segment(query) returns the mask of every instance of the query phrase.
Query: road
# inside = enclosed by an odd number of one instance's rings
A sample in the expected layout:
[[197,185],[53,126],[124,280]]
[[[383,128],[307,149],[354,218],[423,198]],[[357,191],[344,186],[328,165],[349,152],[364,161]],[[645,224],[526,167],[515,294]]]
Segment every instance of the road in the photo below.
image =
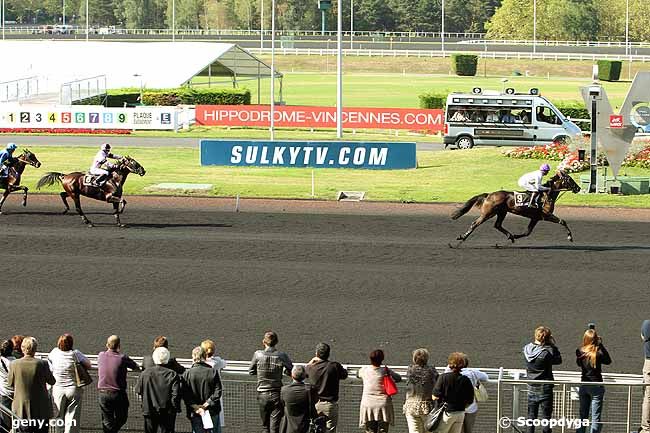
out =
[[[521,347],[530,340],[534,328],[542,323],[552,328],[565,360],[560,369],[576,370],[572,357],[588,322],[595,322],[615,360],[608,372],[639,372],[642,361],[640,324],[647,316],[649,210],[558,208],[558,215],[568,220],[577,242],[567,243],[562,227],[541,223],[532,237],[511,246],[490,224],[483,225],[460,250],[447,246],[472,220],[471,215],[452,222],[448,217],[453,205],[423,205],[244,200],[239,213],[235,213],[233,200],[219,199],[130,197],[123,219],[131,228],[115,229],[107,204],[83,202],[96,229],[85,228],[77,215],[60,216],[61,204],[57,196],[31,196],[28,209],[19,208],[19,198],[11,196],[0,219],[4,232],[1,259],[5,269],[1,285],[5,308],[0,326],[1,335],[32,334],[41,338],[42,350],[50,350],[60,333],[71,332],[79,349],[96,354],[110,333],[121,334],[125,351],[134,355],[148,353],[153,337],[162,333],[170,338],[173,355],[188,358],[191,348],[203,338],[213,337],[224,357],[247,360],[268,328],[279,332],[280,346],[301,362],[308,360],[317,341],[330,341],[336,360],[363,364],[370,349],[385,348],[388,364],[407,364],[414,347],[429,347],[434,365],[442,365],[449,351],[460,350],[468,353],[474,366],[522,368]],[[524,230],[525,220],[510,216],[504,225],[514,231]]]

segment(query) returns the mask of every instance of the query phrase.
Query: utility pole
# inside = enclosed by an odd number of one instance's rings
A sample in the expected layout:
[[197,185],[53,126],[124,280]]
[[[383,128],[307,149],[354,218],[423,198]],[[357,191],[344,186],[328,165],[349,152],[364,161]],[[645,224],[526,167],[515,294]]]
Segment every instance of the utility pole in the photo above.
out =
[[341,139],[343,134],[342,121],[342,0],[338,0],[337,9],[337,138]]

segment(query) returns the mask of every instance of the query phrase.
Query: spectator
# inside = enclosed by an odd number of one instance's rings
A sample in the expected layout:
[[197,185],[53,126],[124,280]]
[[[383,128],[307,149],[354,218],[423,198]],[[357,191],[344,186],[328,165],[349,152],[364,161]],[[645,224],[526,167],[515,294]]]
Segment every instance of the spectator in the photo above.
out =
[[152,356],[153,366],[146,369],[139,377],[135,386],[135,392],[142,397],[142,411],[144,418],[144,433],[157,433],[159,429],[161,433],[173,433],[175,429],[176,413],[180,411],[180,401],[181,395],[180,378],[174,370],[168,367],[170,363],[170,354],[168,349],[161,346],[154,350]]
[[502,123],[514,123],[517,121],[516,120],[515,116],[512,115],[510,110],[503,110],[502,113],[501,119],[500,119]]
[[[602,341],[594,329],[588,329],[583,336],[582,346],[576,350],[576,363],[581,369],[581,382],[602,382],[602,365],[609,365],[612,361],[608,352],[602,343]],[[599,433],[602,429],[601,419],[605,387],[601,385],[581,385],[578,392],[580,404],[580,419],[588,419],[591,408],[590,433]],[[585,433],[585,427],[583,426],[577,429],[577,433]]]
[[[552,370],[552,366],[561,364],[562,360],[560,352],[556,346],[554,339],[549,328],[540,325],[535,331],[534,336],[534,341],[526,345],[523,349],[526,362],[527,376],[528,380],[541,380],[550,381],[554,380]],[[552,414],[553,406],[553,384],[532,385],[528,384],[528,419],[534,420],[538,418],[540,408],[542,419],[550,419]],[[548,425],[543,427],[543,433],[549,433],[553,430]],[[528,428],[528,433],[534,433],[535,427],[531,425]]]
[[383,384],[383,377],[388,374],[392,377],[395,382],[401,381],[401,376],[397,373],[385,367],[381,367],[384,357],[384,352],[379,349],[371,352],[369,356],[371,365],[362,367],[358,373],[358,377],[362,379],[363,383],[363,390],[360,408],[360,427],[365,429],[365,433],[387,433],[389,429],[389,425],[394,425],[394,413],[392,401],[392,397],[386,394]]
[[465,122],[469,121],[469,117],[467,111],[463,109],[459,110],[458,110],[451,116],[450,121],[455,122]]
[[77,387],[76,378],[75,361],[81,363],[84,368],[91,369],[91,362],[80,352],[73,349],[74,341],[72,335],[68,334],[61,335],[57,342],[57,346],[48,354],[48,359],[53,375],[56,379],[56,383],[52,388],[51,392],[54,409],[53,413],[55,418],[58,418],[64,421],[64,427],[56,426],[55,432],[76,433],[80,432],[80,425],[81,405],[83,398],[83,388]]
[[319,343],[316,347],[316,351],[315,356],[306,367],[307,376],[316,393],[317,397],[315,406],[318,416],[326,416],[326,432],[331,433],[335,433],[337,428],[338,418],[339,382],[348,378],[348,372],[340,363],[333,361],[329,361],[331,347],[325,343]]
[[[461,374],[469,378],[474,388],[477,388],[481,382],[487,382],[489,378],[488,375],[482,372],[478,369],[469,369],[469,359],[467,355],[463,353],[465,367],[461,370]],[[472,433],[478,410],[478,403],[474,400],[471,405],[466,408],[463,422],[462,431],[464,433]]]
[[498,111],[489,111],[486,117],[486,122],[492,123],[496,123],[500,121],[500,119]]
[[[225,369],[227,365],[226,361],[220,357],[216,355],[216,344],[211,340],[207,339],[200,343],[201,348],[205,351],[206,355],[206,363],[218,371],[221,380],[221,370]],[[219,413],[219,423],[222,432],[225,425],[224,407],[223,400],[223,395],[220,400],[221,410]]]
[[645,359],[643,369],[643,380],[646,385],[644,388],[644,395],[642,407],[642,414],[641,433],[650,433],[650,320],[644,320],[641,329],[641,337],[643,341]]
[[[168,363],[162,366],[172,370],[178,374],[178,375],[182,375],[185,370],[183,366],[179,364],[175,358],[170,357]],[[159,336],[154,339],[153,346],[153,351],[160,347],[168,348],[168,339],[164,336]],[[143,370],[154,366],[155,364],[153,360],[152,356],[145,356],[143,359],[142,368]]]
[[52,412],[50,398],[46,386],[55,384],[55,379],[47,362],[34,358],[37,348],[37,340],[32,337],[25,337],[22,342],[21,350],[23,357],[11,363],[7,380],[8,385],[14,389],[14,398],[11,410],[20,418],[24,420],[36,420],[38,426],[22,428],[21,431],[26,431],[32,433],[48,433],[48,422]]
[[124,354],[120,353],[121,344],[119,336],[113,335],[107,338],[106,346],[107,350],[98,354],[98,378],[99,404],[101,411],[103,433],[117,433],[126,422],[128,417],[129,402],[126,390],[127,388],[127,369],[135,371],[140,371],[139,366],[130,358]]
[[284,409],[284,415],[281,430],[284,433],[307,433],[309,429],[310,420],[316,416],[316,411],[314,403],[317,396],[314,389],[309,385],[304,383],[306,376],[306,371],[304,366],[297,365],[292,368],[291,375],[293,380],[291,384],[281,387],[281,399]]
[[406,399],[403,408],[403,413],[406,417],[409,433],[425,433],[424,423],[427,416],[433,408],[432,390],[439,375],[434,367],[428,365],[429,353],[427,349],[421,348],[412,352],[412,364],[408,367],[407,374],[407,388]]
[[[200,347],[195,347],[192,352],[193,366],[182,375],[185,383],[183,395],[187,410],[187,416],[191,423],[193,433],[201,433],[208,432],[220,433],[221,429],[219,421],[219,414],[221,410],[220,400],[222,395],[222,386],[218,370],[211,367],[206,361],[206,352]],[[203,419],[203,415],[208,412],[213,428],[206,428]]]
[[286,353],[278,351],[276,347],[278,340],[277,334],[271,330],[265,333],[262,343],[265,349],[256,351],[253,356],[249,369],[249,375],[257,375],[257,383],[258,401],[263,430],[265,433],[278,433],[283,414],[280,393],[282,385],[282,379],[283,371],[286,375],[290,375],[293,367],[291,360]]
[[22,342],[25,337],[21,335],[14,335],[11,339],[11,340],[13,344],[13,351],[12,355],[15,359],[19,359],[22,358],[23,354],[22,349]]
[[436,431],[438,433],[461,433],[467,407],[473,403],[474,399],[474,390],[471,381],[465,376],[461,374],[461,370],[466,366],[465,361],[465,357],[463,353],[455,352],[449,355],[448,360],[448,368],[450,371],[441,375],[438,379],[433,390],[433,394],[435,398],[445,403],[447,406],[442,419]]
[[[11,363],[16,359],[12,356],[13,348],[13,344],[11,340],[5,340],[0,345],[0,404],[6,408],[11,409],[13,397],[13,389],[8,385],[7,380]],[[7,432],[11,431],[11,417],[0,411],[0,432]]]

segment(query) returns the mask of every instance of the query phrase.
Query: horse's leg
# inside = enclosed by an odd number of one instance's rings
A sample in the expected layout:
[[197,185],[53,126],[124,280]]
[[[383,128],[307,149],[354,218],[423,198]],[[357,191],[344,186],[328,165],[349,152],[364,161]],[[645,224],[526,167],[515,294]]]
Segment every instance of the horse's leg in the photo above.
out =
[[126,225],[122,224],[120,220],[120,212],[119,210],[121,201],[115,201],[114,200],[113,205],[114,210],[113,215],[115,217],[117,226],[120,227],[126,227]]
[[84,224],[85,224],[89,227],[94,227],[90,220],[86,217],[81,208],[80,202],[80,198],[79,194],[72,194],[72,198],[75,204],[75,207],[78,213],[81,217]]
[[532,232],[535,227],[540,220],[538,219],[531,219],[527,228],[527,230],[525,233],[514,235],[514,239],[517,239],[529,236]]
[[573,238],[572,233],[565,220],[559,218],[552,214],[547,214],[543,215],[544,222],[545,221],[546,221],[558,224],[564,226],[567,232],[567,239],[572,242],[573,242]]
[[67,199],[68,193],[65,191],[64,191],[60,193],[60,196],[62,200],[65,207],[63,213],[64,214],[66,214],[70,209]]
[[11,190],[9,185],[6,190],[4,192],[1,199],[0,200],[0,214],[2,214],[2,207],[7,197],[10,194]]
[[127,203],[126,200],[122,199],[122,206],[120,212],[121,213],[123,213],[125,209]]
[[474,230],[484,222],[494,216],[494,214],[488,215],[483,215],[483,214],[473,221],[469,228],[464,234],[459,236],[456,240],[464,241],[471,235]]
[[27,202],[28,188],[26,187],[20,187],[23,191],[23,199],[22,203],[23,207],[25,207],[27,206]]
[[497,215],[497,219],[495,222],[494,227],[499,231],[506,235],[511,242],[514,243],[515,239],[515,237],[508,231],[504,228],[503,228],[502,224],[507,214],[507,211],[500,211]]

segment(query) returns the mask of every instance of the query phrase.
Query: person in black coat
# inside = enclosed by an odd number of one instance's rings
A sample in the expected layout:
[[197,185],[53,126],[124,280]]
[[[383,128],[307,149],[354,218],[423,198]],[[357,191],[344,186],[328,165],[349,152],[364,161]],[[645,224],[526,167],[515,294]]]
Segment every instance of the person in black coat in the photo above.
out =
[[152,355],[154,366],[146,369],[138,378],[135,389],[136,393],[142,397],[142,409],[144,417],[144,433],[157,433],[158,429],[162,433],[173,433],[175,429],[176,413],[180,412],[181,382],[180,378],[176,372],[163,366],[169,362],[170,355],[168,349],[159,346]]
[[[204,433],[208,432],[217,433],[221,433],[219,414],[221,410],[220,400],[222,395],[222,385],[218,369],[212,368],[206,361],[206,352],[200,347],[195,347],[192,352],[193,366],[183,374],[183,380],[184,384],[183,397],[187,410],[187,416],[190,420],[193,433]],[[203,417],[207,411],[211,420],[212,428],[209,428],[205,425]]]
[[281,398],[284,408],[284,415],[280,429],[281,433],[307,433],[309,429],[310,420],[316,416],[315,402],[317,397],[315,390],[309,385],[305,384],[306,372],[304,366],[294,366],[291,372],[293,380],[291,384],[281,387]]
[[[176,359],[170,356],[169,360],[165,364],[161,365],[174,371],[179,375],[181,375],[184,373],[185,369]],[[154,339],[153,347],[154,352],[157,348],[162,347],[169,349],[168,344],[168,339],[164,336],[159,336]],[[142,370],[153,367],[155,364],[153,360],[152,356],[144,356],[142,364]]]

